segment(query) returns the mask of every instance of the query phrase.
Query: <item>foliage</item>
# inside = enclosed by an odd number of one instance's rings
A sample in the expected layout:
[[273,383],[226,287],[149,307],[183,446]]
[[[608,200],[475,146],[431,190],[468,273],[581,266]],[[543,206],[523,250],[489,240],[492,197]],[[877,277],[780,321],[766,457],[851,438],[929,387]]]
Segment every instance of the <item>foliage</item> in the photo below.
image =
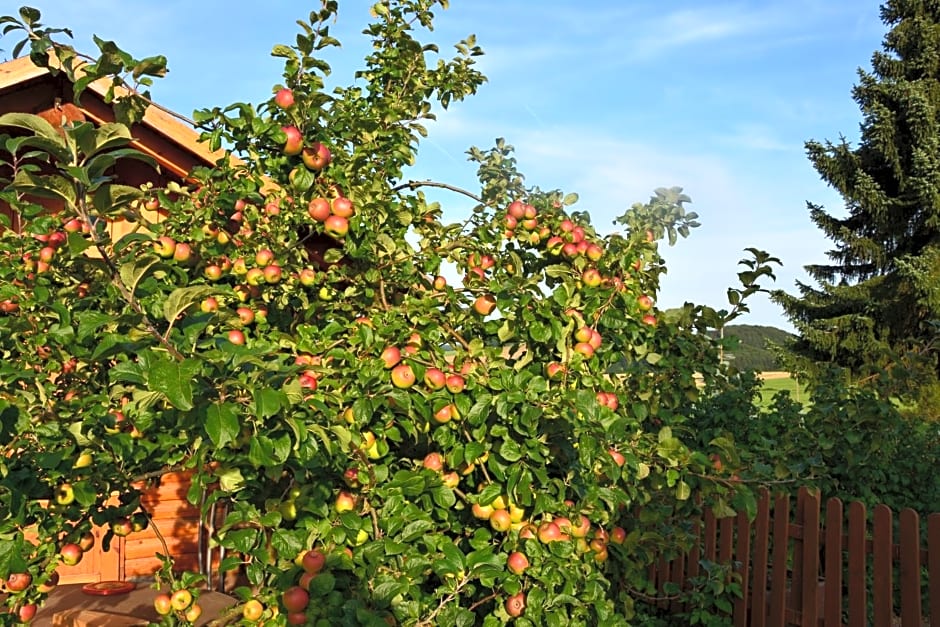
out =
[[821,177],[844,197],[846,216],[841,218],[810,202],[811,219],[836,245],[827,253],[832,263],[807,266],[806,270],[819,286],[798,283],[799,295],[776,292],[775,297],[797,329],[800,338],[791,345],[795,355],[790,371],[812,373],[832,362],[847,369],[857,381],[866,381],[875,372],[890,367],[905,368],[914,376],[894,393],[919,403],[919,413],[928,419],[938,416],[937,393],[940,368],[935,321],[940,320],[937,295],[940,273],[937,233],[940,228],[940,163],[936,162],[940,102],[937,98],[940,30],[940,11],[936,4],[912,0],[890,0],[882,6],[881,17],[890,30],[884,38],[883,49],[872,56],[872,72],[859,71],[859,82],[852,93],[862,112],[861,143],[854,148],[844,139],[837,143],[807,142],[808,156]]
[[[118,124],[53,126],[34,115],[0,116],[4,180],[0,197],[24,218],[23,232],[0,232],[0,500],[0,576],[26,571],[41,585],[93,524],[108,528],[103,542],[149,523],[133,481],[176,468],[194,472],[190,500],[229,512],[212,541],[228,551],[221,569],[238,569],[244,578],[231,623],[258,607],[265,624],[501,624],[517,613],[519,625],[625,624],[635,613],[633,600],[653,559],[681,550],[688,537],[685,523],[701,505],[746,506],[749,493],[678,436],[700,395],[694,375],[724,381],[716,343],[704,332],[738,317],[776,259],[751,248],[740,288],[729,290],[730,312],[695,306],[659,313],[653,301],[663,267],[655,238],[684,236],[697,224],[680,189],[659,189],[648,204],[637,204],[620,219],[627,233],[602,235],[572,194],[524,186],[509,143],[468,151],[481,180],[478,194],[435,182],[403,181],[432,114],[474,93],[485,79],[473,67],[480,50],[469,36],[448,60],[416,37],[446,0],[386,0],[373,6],[372,51],[352,86],[324,92],[322,49],[339,44],[328,32],[338,3],[326,0],[301,26],[295,45],[273,48],[285,64],[283,83],[259,105],[241,103],[195,113],[207,142],[237,154],[164,189],[127,187],[116,180],[115,165],[148,158],[129,148],[130,127],[150,98],[136,87],[162,72],[163,60],[135,60],[111,43],[98,41],[101,56],[88,59],[54,39],[33,8],[3,19],[6,33],[26,32],[34,62],[63,70],[80,87],[88,76],[111,80]],[[465,222],[445,223],[441,206],[425,200],[424,187],[443,187],[477,200]],[[198,592],[199,579],[175,574],[169,558],[159,576],[175,591]],[[15,609],[43,599],[47,593],[35,585],[5,599]],[[188,598],[163,623],[191,622]],[[517,573],[507,567],[512,553],[524,552],[530,567]],[[114,238],[114,225],[129,218],[136,227]],[[444,277],[450,267],[462,277],[454,284]],[[158,206],[166,219],[147,221]]]

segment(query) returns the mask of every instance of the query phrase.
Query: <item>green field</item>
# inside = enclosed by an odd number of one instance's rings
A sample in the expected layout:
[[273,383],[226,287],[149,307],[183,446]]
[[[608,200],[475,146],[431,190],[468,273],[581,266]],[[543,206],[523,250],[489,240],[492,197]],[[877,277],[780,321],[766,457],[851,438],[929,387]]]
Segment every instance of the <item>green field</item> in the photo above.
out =
[[775,373],[767,373],[766,377],[763,381],[760,391],[761,395],[760,406],[765,409],[770,406],[775,395],[781,391],[785,391],[789,393],[791,398],[796,401],[805,404],[807,400],[806,390],[799,386],[795,380],[785,375],[782,376]]

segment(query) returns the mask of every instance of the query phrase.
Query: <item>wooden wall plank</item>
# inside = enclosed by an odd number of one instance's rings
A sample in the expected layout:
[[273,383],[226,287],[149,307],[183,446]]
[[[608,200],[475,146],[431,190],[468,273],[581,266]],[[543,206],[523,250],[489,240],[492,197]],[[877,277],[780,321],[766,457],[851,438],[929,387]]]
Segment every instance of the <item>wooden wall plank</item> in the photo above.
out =
[[892,627],[893,602],[892,525],[892,510],[885,505],[877,505],[873,510],[873,571],[872,598],[874,627]]
[[801,523],[803,528],[802,551],[802,571],[800,575],[801,587],[801,602],[800,611],[803,625],[807,627],[816,627],[819,615],[818,595],[819,589],[820,521],[820,496],[818,492],[811,492],[807,491],[804,495],[803,513]]
[[921,619],[921,574],[920,551],[920,522],[918,514],[912,509],[906,508],[899,511],[899,579],[901,600],[901,621],[902,627],[920,627]]
[[866,542],[867,525],[866,518],[866,507],[858,501],[849,503],[848,510],[848,536],[847,541],[848,563],[848,627],[867,627],[867,565]]
[[831,498],[827,500],[826,513],[824,575],[825,579],[823,613],[824,627],[842,627],[842,590],[843,568],[842,549],[843,527],[843,502],[837,498]]
[[770,601],[768,620],[769,627],[784,627],[786,614],[786,598],[788,574],[787,564],[789,541],[789,517],[790,511],[788,495],[782,494],[775,498],[773,512],[773,544],[772,553]]
[[927,559],[928,575],[929,625],[940,625],[940,513],[933,513],[928,516],[927,523]]
[[750,624],[754,627],[766,627],[768,601],[767,594],[768,572],[768,556],[770,529],[770,495],[768,489],[762,488],[757,499],[757,514],[754,525],[753,583],[751,588],[753,596],[750,609]]
[[746,511],[739,511],[735,519],[736,541],[734,560],[736,564],[735,570],[740,576],[741,596],[735,600],[733,617],[735,627],[748,627],[748,609],[750,597],[750,589],[749,585],[751,556],[751,525]]

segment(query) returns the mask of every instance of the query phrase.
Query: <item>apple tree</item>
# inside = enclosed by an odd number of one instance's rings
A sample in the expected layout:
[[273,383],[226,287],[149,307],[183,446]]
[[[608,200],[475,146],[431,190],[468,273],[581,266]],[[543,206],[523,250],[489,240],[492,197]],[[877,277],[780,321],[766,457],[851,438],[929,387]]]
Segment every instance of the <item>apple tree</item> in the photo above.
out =
[[[741,313],[774,260],[757,251],[729,313],[691,305],[664,313],[654,305],[663,264],[656,242],[685,235],[697,224],[680,189],[662,189],[621,216],[616,232],[601,232],[571,194],[526,185],[507,142],[467,152],[481,185],[473,191],[405,176],[434,114],[475,93],[485,80],[473,65],[481,51],[472,36],[458,43],[452,59],[417,38],[447,0],[383,0],[372,7],[371,52],[350,86],[327,90],[325,52],[339,43],[329,34],[338,3],[327,0],[301,24],[295,43],[273,48],[285,71],[261,101],[195,112],[195,121],[212,147],[226,149],[226,158],[165,189],[128,187],[115,178],[115,163],[146,157],[130,148],[131,127],[150,102],[149,85],[167,66],[162,56],[138,60],[112,42],[96,39],[100,55],[88,58],[55,38],[66,31],[43,26],[34,8],[0,19],[37,63],[68,74],[79,92],[93,80],[108,80],[119,123],[54,125],[26,113],[0,116],[0,197],[21,219],[19,230],[7,219],[0,237],[0,574],[7,580],[9,619],[46,598],[58,563],[81,559],[92,524],[108,527],[105,544],[150,523],[134,482],[177,468],[194,472],[190,500],[227,513],[211,542],[227,551],[219,568],[240,573],[229,623],[385,625],[628,624],[637,598],[649,591],[646,566],[688,543],[687,517],[705,502],[747,507],[750,495],[713,467],[715,450],[734,460],[733,443],[724,439],[693,451],[680,438],[681,418],[698,399],[697,376],[721,377],[716,342],[701,332]],[[169,625],[197,618],[199,577],[176,571],[168,554],[154,605]],[[473,209],[457,221],[425,192],[445,189]],[[123,219],[137,226],[114,239],[109,225]],[[150,223],[144,210],[160,207],[166,218]]]

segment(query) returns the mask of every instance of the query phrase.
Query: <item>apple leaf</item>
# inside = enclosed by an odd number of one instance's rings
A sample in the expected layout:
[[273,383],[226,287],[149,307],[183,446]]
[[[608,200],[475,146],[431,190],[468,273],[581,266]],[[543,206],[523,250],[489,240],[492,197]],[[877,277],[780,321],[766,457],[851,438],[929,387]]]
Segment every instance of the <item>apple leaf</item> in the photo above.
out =
[[235,468],[230,468],[217,473],[218,479],[218,484],[221,490],[228,492],[234,492],[239,490],[244,486],[245,481],[239,469]]
[[237,408],[228,403],[214,403],[207,408],[205,427],[210,439],[217,448],[222,448],[229,442],[234,442],[239,433],[240,427],[238,417]]
[[277,415],[287,403],[288,399],[284,393],[270,388],[261,388],[254,390],[253,394],[255,406],[255,415],[261,418],[265,418]]
[[121,266],[119,272],[121,280],[128,291],[133,294],[139,282],[151,267],[160,261],[159,257],[147,255],[126,263]]
[[192,379],[195,369],[195,363],[179,363],[160,357],[152,361],[146,373],[147,383],[150,389],[163,393],[171,404],[179,410],[187,411],[193,408],[193,398]]
[[163,311],[165,319],[172,324],[186,309],[210,295],[217,293],[218,291],[215,287],[204,285],[197,285],[174,289],[164,302]]

